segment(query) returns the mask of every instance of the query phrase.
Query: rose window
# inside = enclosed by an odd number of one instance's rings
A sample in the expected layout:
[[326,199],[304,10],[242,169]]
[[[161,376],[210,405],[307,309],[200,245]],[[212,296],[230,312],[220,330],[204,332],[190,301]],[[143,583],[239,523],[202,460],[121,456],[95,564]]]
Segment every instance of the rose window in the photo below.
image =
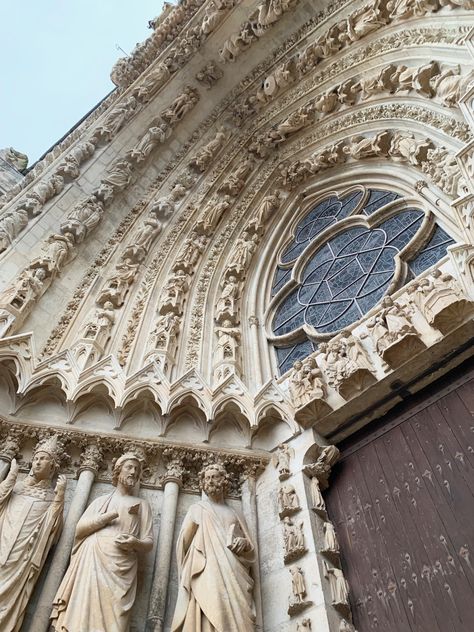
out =
[[331,196],[318,203],[296,226],[292,240],[282,250],[272,286],[271,327],[281,373],[287,371],[296,359],[306,356],[317,348],[318,340],[325,340],[360,319],[380,301],[390,287],[392,291],[440,260],[453,240],[436,222],[425,220],[426,212],[410,205],[398,194],[383,190],[358,188],[358,190],[342,197]]

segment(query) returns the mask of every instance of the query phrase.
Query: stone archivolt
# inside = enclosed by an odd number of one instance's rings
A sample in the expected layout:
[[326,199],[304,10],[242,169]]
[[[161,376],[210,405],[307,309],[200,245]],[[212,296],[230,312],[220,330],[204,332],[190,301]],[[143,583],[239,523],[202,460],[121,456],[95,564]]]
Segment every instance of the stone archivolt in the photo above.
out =
[[[263,499],[272,497],[274,520],[281,520],[280,550],[272,560],[284,574],[289,598],[274,629],[286,625],[303,630],[319,627],[320,615],[312,606],[324,599],[338,629],[351,630],[348,587],[341,570],[337,534],[326,513],[323,493],[338,452],[330,446],[319,449],[311,464],[301,456],[316,431],[320,437],[341,436],[348,418],[376,413],[381,401],[394,396],[390,384],[415,379],[427,366],[472,336],[474,280],[471,243],[450,247],[449,256],[388,297],[347,330],[319,341],[320,347],[280,378],[273,377],[274,360],[267,348],[272,304],[268,305],[268,272],[274,261],[274,248],[309,198],[352,183],[403,183],[410,201],[426,200],[426,207],[457,236],[472,239],[471,178],[472,120],[468,95],[473,73],[463,40],[471,21],[471,2],[338,2],[300,26],[310,8],[308,2],[259,2],[254,9],[228,1],[180,3],[154,22],[154,35],[112,70],[119,91],[52,157],[5,208],[0,220],[0,248],[9,246],[32,219],[43,231],[47,212],[58,204],[59,225],[1,296],[0,376],[9,416],[1,424],[0,472],[16,456],[24,473],[31,444],[57,427],[72,462],[62,468],[71,476],[84,470],[104,484],[110,483],[114,458],[123,451],[139,452],[146,462],[142,486],[176,500],[180,485],[188,493],[199,494],[199,471],[210,462],[223,462],[230,476],[231,494],[254,524]],[[36,316],[55,299],[53,289],[37,304],[51,285],[63,289],[65,272],[78,284],[39,358],[34,345],[39,335]],[[82,280],[72,265],[114,225]],[[298,30],[283,37],[284,12],[292,11]],[[259,574],[269,561],[262,545],[263,562],[252,567],[258,605]],[[118,151],[120,133],[133,128],[133,139]],[[160,539],[158,569],[169,568]],[[271,34],[280,46],[263,58]],[[224,77],[212,56],[222,50]],[[266,468],[268,452],[274,451],[274,468]],[[209,87],[205,101],[195,82]],[[252,487],[262,470],[262,487]],[[404,62],[412,49],[417,62]],[[316,596],[315,585],[328,588]],[[11,334],[31,327],[33,333]],[[120,210],[135,205],[127,215]]]

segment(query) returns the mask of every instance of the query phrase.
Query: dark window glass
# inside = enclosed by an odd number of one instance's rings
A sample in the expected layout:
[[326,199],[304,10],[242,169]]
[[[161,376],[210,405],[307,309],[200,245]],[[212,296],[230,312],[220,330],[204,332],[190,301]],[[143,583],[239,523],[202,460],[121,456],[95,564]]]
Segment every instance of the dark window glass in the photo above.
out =
[[453,244],[454,240],[440,227],[436,226],[435,231],[428,242],[416,257],[409,262],[410,269],[414,276],[416,276],[428,268],[435,264],[447,254],[447,246]]
[[[395,268],[395,258],[412,240],[420,229],[424,216],[424,212],[413,207],[399,212],[372,229],[361,226],[348,228],[329,240],[310,256],[302,255],[309,243],[324,229],[356,211],[361,200],[362,192],[356,192],[339,201],[333,195],[314,207],[297,226],[295,237],[282,256],[282,262],[294,264],[300,255],[306,258],[300,284],[278,305],[273,321],[273,332],[279,336],[293,332],[304,324],[311,325],[319,334],[336,332],[358,320],[382,299],[392,281]],[[416,276],[445,256],[447,247],[454,240],[437,225],[423,249],[409,262],[409,276]],[[294,361],[311,353],[315,344],[308,339],[295,345],[277,348],[278,360],[281,372],[287,371]],[[369,191],[368,198],[359,213],[371,214],[401,197],[396,193],[374,189]],[[274,294],[285,286],[292,272],[277,266],[272,293]]]
[[284,373],[291,368],[294,362],[298,360],[306,357],[317,350],[317,345],[307,339],[304,341],[288,347],[277,347],[276,349],[280,374]]

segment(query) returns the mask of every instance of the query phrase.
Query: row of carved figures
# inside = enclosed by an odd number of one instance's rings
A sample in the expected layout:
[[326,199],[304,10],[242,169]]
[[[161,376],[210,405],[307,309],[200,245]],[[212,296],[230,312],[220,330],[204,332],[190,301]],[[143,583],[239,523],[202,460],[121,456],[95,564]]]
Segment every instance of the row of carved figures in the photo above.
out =
[[[234,122],[238,125],[243,124],[247,119],[294,82],[302,79],[307,73],[311,72],[323,61],[330,58],[341,50],[392,23],[437,12],[444,7],[474,9],[473,0],[380,0],[374,3],[369,3],[355,10],[346,18],[330,27],[327,32],[319,36],[302,51],[286,60],[264,79],[260,87],[252,95],[247,96],[233,107]],[[375,92],[415,90],[429,97],[437,95],[445,105],[452,107],[470,78],[462,76],[459,67],[445,68],[441,69],[433,62],[419,69],[402,66],[395,67],[390,64],[379,73],[374,73],[359,80],[353,79],[346,81],[337,88],[320,97],[319,112],[326,112],[335,107],[337,102],[352,105],[360,92],[366,98]],[[245,37],[248,33],[244,30],[244,37],[235,41],[242,51],[254,40]]]
[[[334,445],[322,448],[316,461],[304,467],[304,473],[311,479],[311,507],[322,522],[323,544],[319,551],[324,557],[323,563],[324,575],[329,584],[332,605],[341,613],[340,632],[354,630],[350,622],[349,587],[340,566],[340,550],[333,524],[328,519],[325,503],[321,492],[326,489],[332,468],[339,458],[339,450]],[[290,563],[304,556],[307,551],[304,538],[303,522],[290,517],[301,511],[300,501],[293,485],[286,483],[281,485],[278,493],[279,517],[283,521],[284,543],[284,562]],[[292,616],[299,614],[313,603],[307,600],[306,584],[303,569],[299,566],[291,566],[289,570],[291,577],[292,594],[289,601],[288,613]],[[273,464],[277,470],[280,481],[286,481],[291,475],[291,460],[294,456],[294,449],[285,443],[278,446],[273,458]],[[311,630],[311,619],[307,618],[297,623],[297,630]]]
[[[362,337],[371,339],[373,348],[388,367],[395,368],[414,356],[426,347],[412,318],[415,312],[422,315],[429,325],[445,334],[459,325],[473,312],[474,304],[467,299],[457,281],[449,274],[436,269],[428,276],[414,281],[407,287],[405,304],[395,301],[389,296],[384,297],[376,314],[365,322],[368,334]],[[376,381],[376,369],[361,337],[357,337],[345,329],[341,334],[327,342],[319,343],[319,352],[303,361],[297,360],[289,377],[289,391],[294,407],[299,410],[311,401],[318,400],[322,403],[322,412],[328,412],[328,408],[324,401],[327,396],[327,384],[347,400]]]
[[[131,95],[116,105],[99,125],[92,130],[87,139],[76,145],[70,150],[51,175],[41,180],[18,202],[0,218],[0,252],[6,249],[26,226],[30,219],[42,213],[44,205],[55,196],[62,192],[66,184],[79,177],[81,165],[92,157],[96,149],[101,143],[110,142],[113,138],[137,110],[140,104],[145,104],[144,97]],[[93,194],[78,204],[70,217],[70,221],[61,226],[62,235],[67,236],[72,245],[83,240],[89,225],[78,216],[90,214],[90,209],[99,221],[105,209],[116,193],[126,188],[132,180],[134,169],[147,158],[157,145],[166,141],[171,134],[174,127],[197,102],[200,97],[195,89],[186,86],[182,94],[178,95],[168,107],[163,110],[160,116],[151,123],[149,128],[136,145],[123,156],[115,160]],[[93,224],[95,220],[91,219],[88,224]]]
[[[152,509],[149,503],[137,495],[140,478],[143,470],[143,458],[139,452],[131,451],[119,456],[113,467],[112,482],[116,490],[94,500],[77,521],[71,559],[63,577],[52,577],[57,584],[56,595],[49,604],[42,604],[49,577],[39,596],[38,612],[49,605],[52,630],[114,630],[124,632],[129,630],[131,609],[135,600],[138,570],[143,561],[139,555],[148,553],[153,547]],[[244,520],[225,500],[229,483],[228,472],[219,462],[204,466],[199,476],[202,491],[206,494],[205,499],[190,506],[181,526],[177,544],[177,562],[181,579],[171,630],[201,630],[201,624],[210,629],[251,631],[255,629],[255,613],[249,568],[255,557],[255,544]],[[0,570],[0,623],[2,632],[15,632],[21,625],[29,599],[49,551],[57,541],[62,529],[66,479],[64,475],[57,476],[64,454],[64,447],[55,435],[38,443],[34,449],[31,470],[26,478],[18,480],[19,467],[13,458],[9,472],[0,486],[0,549],[3,555]],[[98,453],[83,461],[82,471],[97,469]],[[182,474],[175,467],[168,475],[175,482]],[[50,573],[57,571],[55,555],[50,558]],[[196,566],[197,556],[206,557],[207,564]],[[75,510],[75,494],[70,511]],[[83,495],[83,480],[80,487]]]

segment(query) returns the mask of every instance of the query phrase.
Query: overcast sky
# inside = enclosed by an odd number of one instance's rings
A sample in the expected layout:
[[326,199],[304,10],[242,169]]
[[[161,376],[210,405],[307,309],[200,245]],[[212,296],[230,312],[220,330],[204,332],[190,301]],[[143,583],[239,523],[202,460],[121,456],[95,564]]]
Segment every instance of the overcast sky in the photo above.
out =
[[0,148],[12,146],[30,157],[30,165],[37,159],[114,87],[109,76],[114,62],[124,54],[115,48],[117,44],[129,54],[136,43],[145,40],[151,33],[146,24],[161,12],[162,0],[22,0],[16,3],[6,1],[0,2],[0,40],[2,44],[2,71],[0,77]]

